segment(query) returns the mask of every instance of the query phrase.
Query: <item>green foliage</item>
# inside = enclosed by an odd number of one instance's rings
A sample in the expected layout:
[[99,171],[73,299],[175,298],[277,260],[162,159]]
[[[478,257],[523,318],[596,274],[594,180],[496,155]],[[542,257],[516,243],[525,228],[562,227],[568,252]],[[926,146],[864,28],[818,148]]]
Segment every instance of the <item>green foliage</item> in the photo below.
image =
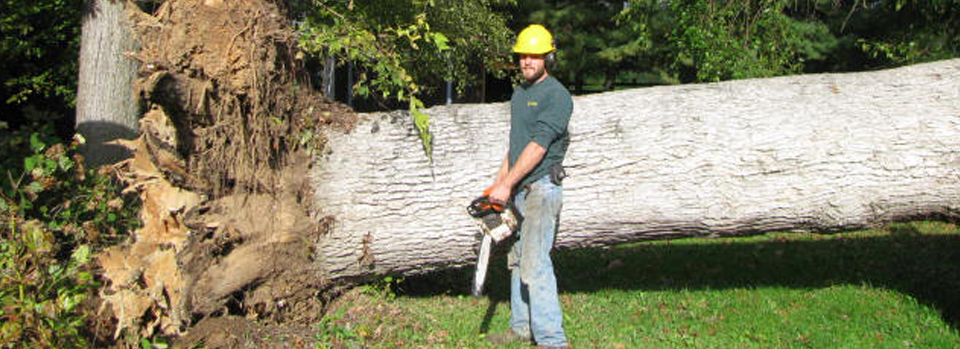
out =
[[138,346],[142,349],[166,349],[170,347],[166,340],[162,338],[154,338],[150,339],[146,338],[141,338]]
[[[676,0],[663,3],[646,0],[635,0],[616,17],[620,22],[634,27],[633,31],[649,37],[653,47],[658,47],[659,58],[652,61],[669,64],[666,70],[682,82],[702,82],[793,74],[802,71],[805,60],[821,58],[832,38],[827,33],[826,26],[819,22],[806,20],[788,15],[790,6],[798,2],[783,0],[766,0],[742,2],[734,2],[699,0]],[[652,23],[648,26],[641,26],[639,31],[637,23]]]
[[420,46],[433,44],[433,48],[439,50],[446,45],[446,39],[429,31],[429,25],[423,13],[415,15],[411,22],[385,27],[378,27],[379,31],[370,30],[371,24],[364,23],[365,18],[361,16],[346,17],[340,14],[341,10],[331,7],[322,7],[327,11],[319,11],[317,16],[327,21],[316,23],[311,21],[304,25],[301,46],[308,52],[320,55],[337,55],[348,61],[354,61],[364,68],[354,89],[359,96],[368,95],[372,90],[378,92],[385,98],[393,96],[401,100],[410,95],[418,93],[420,89],[404,67],[403,62],[406,52],[402,50],[404,46],[412,50],[418,50]]
[[512,43],[512,33],[507,29],[505,16],[493,8],[513,4],[508,0],[492,0],[464,2],[451,0],[400,0],[378,1],[331,0],[317,1],[305,6],[306,20],[301,27],[301,46],[306,51],[319,57],[336,56],[339,62],[354,62],[359,70],[359,80],[353,89],[358,96],[367,96],[374,92],[383,98],[394,98],[405,101],[407,96],[427,92],[441,81],[454,79],[466,86],[475,84],[482,78],[470,73],[470,64],[479,64],[501,77],[510,61],[509,48]]
[[515,35],[507,26],[508,15],[505,10],[514,7],[516,0],[483,0],[477,1],[435,0],[433,6],[425,7],[425,12],[432,23],[433,30],[444,34],[448,40],[449,49],[437,54],[418,55],[415,62],[411,62],[411,70],[416,79],[424,81],[426,86],[437,87],[444,81],[456,81],[458,93],[463,93],[466,88],[482,83],[486,73],[498,78],[506,77],[513,58],[510,51]]
[[[5,112],[4,118],[12,121],[14,116],[29,117],[44,115],[44,111],[54,111],[58,118],[62,116],[62,112],[74,104],[78,69],[81,15],[81,0],[42,0],[32,1],[0,0],[0,110]],[[32,114],[22,110],[29,107],[35,109]]]
[[0,343],[4,346],[44,348],[64,348],[85,347],[86,343],[80,331],[83,326],[84,316],[77,308],[96,285],[87,269],[90,255],[90,246],[85,244],[74,247],[66,260],[58,256],[58,240],[34,220],[20,225],[17,220],[8,218],[3,229],[4,240],[0,242],[0,269],[4,273],[0,283],[0,303],[3,307],[0,313]]
[[418,99],[411,96],[410,101],[409,112],[413,115],[414,125],[420,135],[422,146],[430,162],[432,163],[432,135],[429,131],[429,115],[419,110],[424,107],[423,103]]
[[504,53],[509,41],[503,17],[489,8],[500,2],[490,1],[464,2],[449,0],[331,1],[314,1],[305,7],[307,16],[301,28],[300,46],[307,52],[320,57],[335,56],[339,62],[353,62],[358,68],[359,78],[353,87],[354,94],[409,102],[409,109],[421,138],[424,151],[432,161],[432,137],[429,131],[429,116],[419,110],[424,107],[418,96],[433,89],[441,81],[455,79],[464,83],[460,89],[479,80],[468,71],[471,64],[496,67],[499,62],[501,67],[491,70],[499,74],[510,57]]
[[782,12],[787,1],[771,0],[744,3],[730,2],[716,2],[704,0],[671,1],[671,11],[676,15],[677,25],[669,38],[676,43],[677,55],[674,64],[679,71],[690,69],[696,72],[694,81],[713,81],[792,74],[800,71],[801,67],[796,61],[797,50],[790,44],[799,41],[793,29],[793,20]]
[[356,342],[359,337],[358,333],[351,327],[343,324],[341,320],[344,316],[345,310],[341,309],[335,314],[324,316],[316,327],[316,333],[315,337],[316,343],[314,347],[317,349],[329,349],[347,347],[346,344],[350,344],[353,347],[357,346]]
[[10,95],[5,96],[4,103],[22,103],[34,96],[48,97],[59,96],[69,102],[73,102],[75,87],[74,76],[77,72],[76,60],[79,44],[81,0],[43,0],[27,2],[12,0],[2,0],[0,5],[0,57],[5,58],[0,63],[0,74],[4,87]]
[[119,184],[105,174],[97,174],[83,168],[81,159],[76,150],[82,140],[78,137],[69,145],[62,144],[53,134],[49,124],[38,131],[0,132],[4,138],[0,143],[0,154],[5,171],[0,176],[0,208],[15,216],[42,221],[44,228],[62,235],[69,242],[87,241],[97,243],[114,242],[137,224],[132,197],[119,195]]
[[699,82],[793,74],[801,71],[805,60],[822,58],[823,52],[833,48],[835,43],[826,26],[818,21],[792,17],[788,13],[795,1],[769,0],[738,2],[699,0],[679,0],[669,1],[635,0],[631,2],[586,1],[536,2],[528,3],[529,21],[543,23],[554,30],[558,46],[558,66],[554,74],[572,83],[578,92],[583,91],[588,78],[601,79],[603,89],[609,90],[624,76],[642,77],[642,84],[657,84],[683,82]]
[[950,58],[960,56],[960,0],[890,0],[873,2],[868,6],[853,6],[848,14],[849,19],[844,22],[844,29],[857,34],[856,45],[866,56],[867,67],[890,67]]
[[402,278],[395,278],[391,276],[386,276],[371,283],[360,286],[361,291],[369,296],[378,297],[388,300],[395,299],[399,289],[399,285],[403,283],[404,279]]
[[572,1],[539,0],[522,2],[517,26],[532,22],[545,23],[557,37],[559,63],[554,74],[581,92],[589,85],[607,90],[624,80],[637,84],[664,84],[715,81],[806,73],[854,71],[897,66],[960,56],[960,0],[885,0],[881,1],[785,0],[720,1],[710,0],[636,0],[621,2],[576,0]]
[[101,244],[117,239],[119,234],[135,227],[136,221],[134,217],[137,207],[131,202],[133,198],[120,196],[118,187],[105,176],[84,170],[75,152],[77,144],[65,145],[58,141],[47,126],[36,130],[28,128],[12,131],[0,126],[0,153],[3,172],[0,178],[0,232],[3,238],[0,242],[0,336],[0,347],[83,348],[88,344],[81,333],[85,317],[79,306],[97,285],[90,273],[90,254]]

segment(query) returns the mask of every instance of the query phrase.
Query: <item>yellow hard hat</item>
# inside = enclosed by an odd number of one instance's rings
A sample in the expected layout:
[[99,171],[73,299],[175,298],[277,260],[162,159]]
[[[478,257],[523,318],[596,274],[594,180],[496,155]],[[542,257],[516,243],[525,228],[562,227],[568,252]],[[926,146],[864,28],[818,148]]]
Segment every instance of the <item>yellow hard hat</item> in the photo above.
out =
[[523,54],[545,54],[553,51],[556,49],[553,42],[553,38],[550,32],[540,24],[532,24],[521,31],[518,36],[516,43],[513,47],[513,52]]

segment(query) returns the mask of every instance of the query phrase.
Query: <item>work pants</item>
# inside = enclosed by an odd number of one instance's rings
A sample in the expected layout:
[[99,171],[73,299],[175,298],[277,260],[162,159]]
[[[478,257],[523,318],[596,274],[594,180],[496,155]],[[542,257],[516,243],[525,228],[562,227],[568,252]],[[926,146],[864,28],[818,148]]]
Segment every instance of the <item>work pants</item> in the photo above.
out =
[[562,325],[563,318],[558,295],[557,284],[550,253],[554,243],[562,202],[562,187],[552,183],[548,175],[524,187],[515,194],[513,202],[521,221],[517,240],[511,249],[508,262],[511,273],[511,314],[510,325],[512,330],[525,337],[531,336],[538,345],[563,347],[567,341]]

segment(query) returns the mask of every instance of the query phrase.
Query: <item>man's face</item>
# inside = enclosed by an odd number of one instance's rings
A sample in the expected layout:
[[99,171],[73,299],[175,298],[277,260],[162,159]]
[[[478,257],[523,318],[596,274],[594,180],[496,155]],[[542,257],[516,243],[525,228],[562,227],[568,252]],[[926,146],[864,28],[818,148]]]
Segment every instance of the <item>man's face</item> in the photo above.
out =
[[526,80],[528,84],[533,84],[540,81],[541,79],[545,77],[545,56],[541,54],[520,54],[520,65],[524,79]]

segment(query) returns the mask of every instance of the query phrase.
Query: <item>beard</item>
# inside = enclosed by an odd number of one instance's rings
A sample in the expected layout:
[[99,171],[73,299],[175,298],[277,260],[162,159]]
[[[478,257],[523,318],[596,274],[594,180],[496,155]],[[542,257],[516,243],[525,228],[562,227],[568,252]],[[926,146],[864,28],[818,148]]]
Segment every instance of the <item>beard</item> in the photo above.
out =
[[523,74],[525,81],[526,79],[527,84],[531,85],[535,83],[544,75],[545,71],[545,67],[541,66],[532,72],[528,74],[527,69],[523,70]]

